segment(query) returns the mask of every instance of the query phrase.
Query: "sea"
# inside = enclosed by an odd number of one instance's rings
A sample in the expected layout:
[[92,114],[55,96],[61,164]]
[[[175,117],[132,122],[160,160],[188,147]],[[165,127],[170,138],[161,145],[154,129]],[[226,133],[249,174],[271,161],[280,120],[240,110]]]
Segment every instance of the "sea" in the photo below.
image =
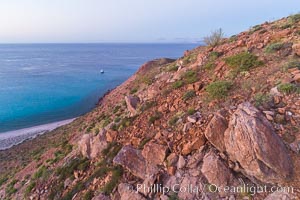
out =
[[[94,108],[100,97],[129,78],[143,63],[150,60],[163,57],[172,58],[177,58],[183,55],[183,51],[194,48],[200,44],[0,44],[0,134],[5,132],[27,128],[74,118],[84,114]],[[104,73],[100,72],[104,69]]]

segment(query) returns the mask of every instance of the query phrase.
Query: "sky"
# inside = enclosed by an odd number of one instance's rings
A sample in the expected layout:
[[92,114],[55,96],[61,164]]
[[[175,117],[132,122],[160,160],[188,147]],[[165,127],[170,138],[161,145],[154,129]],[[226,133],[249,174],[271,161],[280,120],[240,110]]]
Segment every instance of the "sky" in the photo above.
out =
[[170,42],[175,43],[200,41],[214,30],[222,28],[226,36],[232,35],[248,29],[252,26],[265,22],[281,18],[300,11],[300,5],[299,0],[0,0],[0,43],[97,43],[106,42],[145,43]]

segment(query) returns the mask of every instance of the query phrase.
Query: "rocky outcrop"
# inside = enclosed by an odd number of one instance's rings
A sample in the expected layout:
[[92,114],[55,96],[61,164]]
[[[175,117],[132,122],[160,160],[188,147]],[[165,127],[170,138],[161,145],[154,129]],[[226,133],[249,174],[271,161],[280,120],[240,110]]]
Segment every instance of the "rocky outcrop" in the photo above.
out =
[[257,179],[263,182],[272,183],[279,183],[287,179],[291,176],[293,169],[291,160],[283,143],[277,135],[269,121],[265,118],[263,114],[250,104],[247,102],[239,105],[237,110],[233,114],[230,119],[229,126],[225,133],[224,138],[226,150],[231,160],[240,164],[244,175],[252,179]]
[[135,116],[137,113],[137,112],[136,108],[139,102],[140,101],[138,97],[129,96],[125,96],[125,100],[127,107],[127,108],[129,111],[131,115],[131,116]]
[[220,111],[216,113],[209,123],[205,131],[205,135],[208,141],[216,147],[220,152],[224,152],[225,150],[224,137],[224,133],[226,130],[228,126],[228,123],[224,116],[225,114],[225,112],[224,111]]
[[144,158],[141,153],[141,151],[136,149],[131,146],[124,146],[113,160],[114,163],[117,164],[121,165],[125,168],[129,170],[132,174],[142,179],[145,179],[146,177],[146,162]]
[[233,175],[227,166],[220,160],[219,156],[217,156],[215,152],[211,151],[204,156],[203,160],[203,164],[201,170],[203,174],[207,179],[210,184],[213,184],[219,187],[230,186],[232,186],[237,183]]
[[294,200],[299,199],[294,195],[293,195],[291,191],[289,192],[281,191],[277,191],[267,196],[264,200]]
[[300,56],[300,43],[296,44],[295,43],[292,47],[292,48],[296,55]]
[[156,165],[162,164],[166,156],[168,148],[167,147],[167,146],[162,145],[154,143],[155,142],[148,142],[144,147],[143,151],[142,149],[142,154],[145,159],[146,159],[147,163],[150,163]]
[[118,187],[118,191],[120,195],[120,200],[146,200],[146,198],[145,198],[140,194],[136,191],[131,188],[134,188],[130,185],[125,183],[120,183]]
[[99,156],[103,150],[107,147],[108,144],[106,140],[106,132],[105,130],[101,130],[98,135],[94,136],[92,136],[88,134],[84,134],[78,143],[78,146],[79,150],[83,156],[89,158],[89,159],[93,159]]

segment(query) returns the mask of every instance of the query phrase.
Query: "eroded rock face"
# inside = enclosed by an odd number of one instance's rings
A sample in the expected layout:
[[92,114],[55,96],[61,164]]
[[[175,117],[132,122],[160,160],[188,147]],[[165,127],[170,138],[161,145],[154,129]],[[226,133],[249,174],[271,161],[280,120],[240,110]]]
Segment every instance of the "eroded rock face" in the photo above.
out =
[[127,169],[134,175],[144,180],[145,178],[146,180],[146,161],[143,156],[142,157],[141,151],[136,149],[131,146],[124,146],[113,160],[114,163],[117,164],[121,165]]
[[277,191],[267,196],[264,200],[296,200],[297,198],[296,196],[292,195],[291,191],[290,193],[286,192]]
[[293,171],[292,162],[282,141],[276,134],[270,122],[265,118],[263,114],[254,107],[248,102],[246,102],[239,105],[238,108],[231,117],[228,128],[225,133],[224,139],[226,150],[231,160],[237,162],[241,165],[243,174],[253,180],[257,179],[263,182],[272,183],[279,183],[289,178]]
[[84,134],[78,143],[78,146],[79,150],[84,157],[90,158],[90,135],[88,134]]
[[120,200],[146,200],[143,196],[134,190],[133,190],[131,185],[124,183],[120,183],[118,187],[118,191],[120,195]]
[[138,97],[129,96],[125,96],[125,101],[128,109],[131,114],[131,116],[135,116],[137,114],[137,110],[136,109],[137,105],[139,102],[140,101]]
[[168,147],[163,145],[157,144],[153,142],[148,142],[144,147],[143,151],[142,149],[142,154],[143,156],[149,164],[150,163],[156,165],[162,164],[165,159],[167,153]]
[[292,48],[296,55],[300,56],[300,43],[298,44],[294,44],[292,47]]
[[215,146],[219,151],[224,152],[225,150],[224,138],[224,134],[228,126],[228,123],[224,117],[225,113],[221,111],[218,111],[211,120],[207,127],[205,131],[205,135],[209,142]]
[[234,177],[229,168],[221,161],[219,157],[215,152],[211,151],[204,156],[203,160],[203,164],[201,170],[203,174],[207,179],[210,184],[213,184],[220,187],[220,186],[224,187],[225,186],[233,186],[237,181]]
[[100,194],[92,198],[92,200],[110,200],[111,198],[110,197],[103,194]]
[[83,156],[89,158],[89,159],[93,159],[99,156],[103,150],[107,147],[106,134],[105,130],[102,130],[98,135],[94,136],[92,136],[88,134],[84,134],[81,139],[78,143],[78,146],[80,151]]

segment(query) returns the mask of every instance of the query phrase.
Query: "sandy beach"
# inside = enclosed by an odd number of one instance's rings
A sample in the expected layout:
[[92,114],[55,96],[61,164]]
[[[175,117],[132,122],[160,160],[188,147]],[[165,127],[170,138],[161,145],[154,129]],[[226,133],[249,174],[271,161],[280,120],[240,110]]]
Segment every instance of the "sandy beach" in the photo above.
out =
[[59,127],[70,123],[76,119],[77,118],[73,118],[71,119],[65,120],[51,123],[32,127],[28,128],[11,131],[0,133],[0,150],[4,150],[9,148],[15,145],[19,144],[28,139],[30,139],[34,138],[38,135],[45,133],[47,131],[51,131]]

